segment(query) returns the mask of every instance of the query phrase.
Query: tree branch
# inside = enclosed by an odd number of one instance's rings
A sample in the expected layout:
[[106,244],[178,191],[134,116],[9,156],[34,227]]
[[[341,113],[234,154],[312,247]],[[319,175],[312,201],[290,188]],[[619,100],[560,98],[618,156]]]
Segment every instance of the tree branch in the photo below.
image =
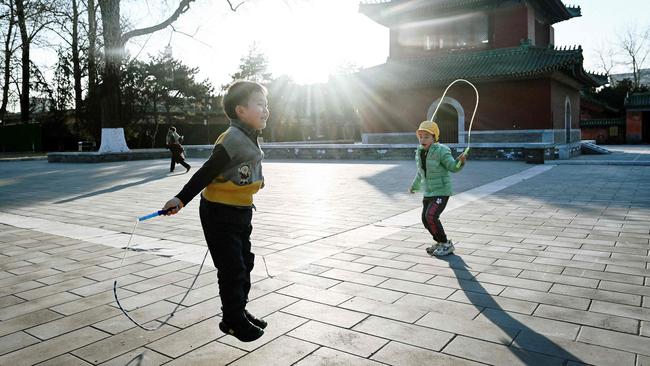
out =
[[191,34],[181,31],[177,30],[172,24],[171,27],[174,33],[178,33],[182,35],[186,36],[210,48],[212,48],[212,46],[205,42],[200,40],[200,39],[195,38],[195,36],[198,32],[198,27],[197,30],[193,33],[195,34]]
[[233,12],[236,12],[239,7],[244,4],[245,1],[242,1],[237,5],[233,7],[231,0],[227,0],[228,4],[229,4],[230,8]]
[[178,7],[171,16],[162,22],[158,24],[148,27],[134,30],[124,33],[121,38],[121,43],[124,45],[129,39],[140,36],[152,33],[163,29],[167,27],[177,20],[179,16],[189,10],[189,6],[191,2],[196,0],[181,0]]

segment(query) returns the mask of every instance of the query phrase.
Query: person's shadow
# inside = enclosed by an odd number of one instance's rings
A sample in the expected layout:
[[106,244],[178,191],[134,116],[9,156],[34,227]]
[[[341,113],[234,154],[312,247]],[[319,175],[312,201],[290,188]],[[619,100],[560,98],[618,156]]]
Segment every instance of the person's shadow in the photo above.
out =
[[77,200],[91,197],[104,194],[119,191],[131,187],[145,184],[154,181],[162,179],[166,177],[171,176],[185,174],[186,172],[176,174],[164,174],[160,173],[149,176],[137,181],[121,184],[95,191],[69,198],[53,202],[56,204],[62,204],[72,202]]
[[[469,300],[487,319],[500,328],[513,339],[513,346],[508,347],[513,354],[525,365],[539,365],[541,361],[529,352],[535,352],[560,359],[583,363],[580,358],[563,348],[545,336],[538,333],[512,316],[501,307],[482,285],[479,281],[471,281],[465,280],[475,277],[469,270],[470,268],[460,255],[452,254],[447,256],[435,258],[446,262],[453,271],[461,288]],[[485,311],[481,312],[483,308],[495,309],[499,311]]]

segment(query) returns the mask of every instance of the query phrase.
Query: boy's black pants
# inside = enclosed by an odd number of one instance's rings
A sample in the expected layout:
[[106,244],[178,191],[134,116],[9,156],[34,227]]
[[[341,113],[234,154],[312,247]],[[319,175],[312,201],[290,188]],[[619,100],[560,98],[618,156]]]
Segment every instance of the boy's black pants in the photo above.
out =
[[450,197],[448,196],[436,196],[432,197],[424,197],[423,201],[422,220],[425,227],[431,234],[437,243],[443,243],[448,241],[447,237],[439,217],[444,210]]
[[210,202],[201,197],[200,210],[200,217],[207,244],[217,272],[219,291],[223,309],[223,320],[230,325],[240,323],[246,320],[244,311],[251,286],[250,274],[254,265],[254,255],[251,251],[250,235],[252,230],[252,208],[241,208]]

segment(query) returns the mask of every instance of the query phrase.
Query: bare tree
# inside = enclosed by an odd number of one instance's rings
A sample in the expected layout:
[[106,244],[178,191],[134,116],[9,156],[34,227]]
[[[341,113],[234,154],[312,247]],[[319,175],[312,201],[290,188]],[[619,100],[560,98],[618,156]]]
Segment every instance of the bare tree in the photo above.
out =
[[80,118],[80,108],[83,100],[81,81],[82,76],[80,56],[79,37],[79,8],[77,0],[72,0],[72,17],[71,21],[72,25],[72,40],[71,47],[73,67],[74,88],[75,96],[75,114],[78,121]]
[[13,0],[16,11],[17,23],[19,30],[21,42],[21,76],[20,99],[21,121],[25,123],[29,121],[30,113],[30,48],[37,35],[49,25],[54,22],[53,14],[58,5],[56,1],[36,0]]
[[86,5],[88,21],[88,55],[87,53],[88,61],[88,95],[94,95],[96,91],[97,81],[97,65],[96,61],[97,59],[96,52],[97,46],[96,42],[97,38],[97,27],[96,14],[97,8],[94,0],[88,0]]
[[83,103],[83,93],[82,80],[84,67],[82,64],[82,50],[84,46],[85,37],[81,36],[80,28],[84,27],[80,15],[80,4],[79,0],[69,0],[62,4],[57,14],[59,19],[57,32],[70,51],[71,60],[74,95],[75,116],[79,121],[81,114],[81,107]]
[[601,43],[601,47],[595,51],[598,61],[599,71],[601,71],[608,77],[610,76],[612,71],[616,66],[620,64],[617,58],[618,55],[615,49],[610,46]]
[[[179,0],[178,6],[170,16],[158,24],[121,33],[120,24],[120,0],[98,0],[103,28],[104,50],[104,61],[101,109],[102,141],[99,152],[129,151],[124,138],[123,127],[123,122],[121,114],[120,89],[120,67],[124,57],[124,46],[132,38],[150,34],[166,28],[176,21],[180,16],[189,10],[190,4],[196,0]],[[233,12],[242,4],[235,6],[228,0],[227,1]]]
[[628,60],[626,63],[632,67],[634,88],[639,89],[641,82],[641,71],[650,52],[650,27],[646,28],[645,30],[639,31],[637,25],[630,25],[619,37],[621,43],[621,47],[625,54]]
[[26,123],[29,119],[29,65],[30,55],[29,38],[27,30],[25,8],[23,0],[15,0],[16,12],[18,25],[20,30],[22,55],[21,61],[22,67],[22,83],[20,97],[21,121]]
[[17,49],[15,45],[16,38],[15,27],[17,22],[15,8],[12,0],[9,0],[0,2],[2,5],[6,6],[6,13],[0,18],[0,22],[6,21],[7,27],[3,37],[4,39],[3,59],[2,92],[0,106],[0,121],[4,121],[5,116],[6,116],[10,90],[12,67],[12,61],[14,53]]

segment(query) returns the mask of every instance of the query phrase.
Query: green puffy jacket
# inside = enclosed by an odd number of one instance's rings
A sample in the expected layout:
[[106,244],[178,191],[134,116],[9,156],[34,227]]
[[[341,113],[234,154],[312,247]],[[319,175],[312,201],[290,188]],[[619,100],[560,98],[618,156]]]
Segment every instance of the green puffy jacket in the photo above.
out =
[[[449,148],[439,143],[435,143],[430,146],[426,156],[426,172],[422,169],[421,158],[422,145],[418,145],[415,156],[417,168],[417,174],[411,186],[411,191],[419,191],[422,187],[424,197],[445,196],[449,196],[453,195],[451,180],[449,172],[457,172],[461,170],[465,164],[461,164],[458,168],[456,166],[458,161],[454,159]],[[424,182],[424,187],[421,186]]]

